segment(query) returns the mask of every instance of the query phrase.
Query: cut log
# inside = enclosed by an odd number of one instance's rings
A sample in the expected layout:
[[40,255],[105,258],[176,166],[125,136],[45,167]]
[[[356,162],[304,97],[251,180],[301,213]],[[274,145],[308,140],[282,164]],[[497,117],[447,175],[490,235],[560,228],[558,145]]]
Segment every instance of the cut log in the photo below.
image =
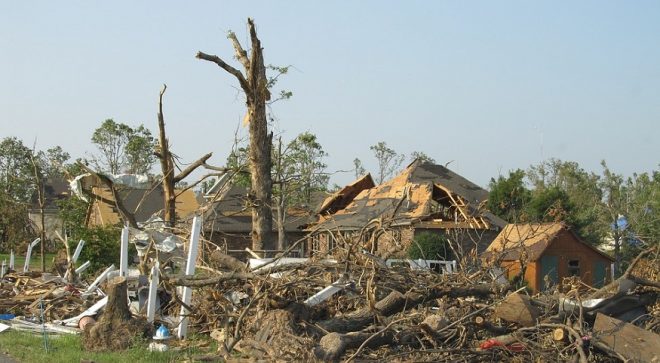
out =
[[556,328],[552,333],[552,339],[555,341],[559,342],[566,341],[568,337],[568,335],[564,328]]
[[474,324],[480,328],[484,329],[496,334],[505,334],[509,332],[510,331],[507,327],[503,326],[496,325],[486,320],[484,317],[480,316],[476,316],[474,319]]
[[654,362],[660,360],[660,335],[645,330],[633,325],[605,315],[598,313],[593,328],[594,334],[593,338],[601,342],[614,351],[629,360],[635,362]]
[[[339,359],[347,349],[357,348],[364,342],[371,337],[374,333],[357,332],[344,334],[336,333],[337,332],[325,335],[320,341],[314,352],[317,358],[326,361],[333,361]],[[393,341],[393,334],[390,332],[384,332],[370,340],[367,344],[368,347],[376,347]]]
[[349,332],[361,330],[373,322],[377,314],[385,316],[390,316],[403,310],[404,308],[409,309],[414,307],[420,303],[445,296],[452,297],[475,296],[485,297],[491,295],[495,290],[495,286],[486,284],[467,287],[436,286],[428,290],[424,295],[416,292],[410,291],[404,295],[397,291],[392,292],[384,298],[376,303],[373,309],[366,307],[336,318],[320,322],[319,326],[323,329],[329,332]]
[[535,307],[531,305],[529,296],[516,293],[510,295],[500,304],[495,308],[494,317],[504,320],[508,322],[515,323],[523,327],[527,327],[535,325],[536,321],[540,314],[539,310]]

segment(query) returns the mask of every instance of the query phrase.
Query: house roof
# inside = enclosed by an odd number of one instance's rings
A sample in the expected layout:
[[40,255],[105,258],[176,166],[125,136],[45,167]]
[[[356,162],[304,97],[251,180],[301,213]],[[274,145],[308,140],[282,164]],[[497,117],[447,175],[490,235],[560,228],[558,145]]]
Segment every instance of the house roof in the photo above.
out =
[[[231,183],[227,183],[213,190],[215,194],[211,200],[209,206],[204,213],[205,229],[227,233],[250,233],[252,229],[252,218],[251,211],[247,206],[247,197],[248,193],[247,188]],[[310,223],[313,215],[313,209],[307,206],[290,207],[287,211],[285,223],[285,231],[290,232],[297,232],[301,231],[303,227]],[[312,196],[312,206],[320,200],[320,198],[325,197],[325,193],[314,193]],[[274,209],[273,230],[277,228],[275,223],[276,217],[276,212]]]
[[[67,198],[70,194],[70,190],[68,182],[62,178],[52,177],[44,181],[44,207],[48,210],[55,210],[59,209],[56,203],[58,201]],[[38,193],[36,192],[32,195],[31,202],[31,210],[39,210]]]
[[416,160],[401,173],[392,179],[377,186],[369,185],[371,178],[368,174],[345,187],[326,200],[319,210],[321,215],[318,226],[330,229],[360,229],[371,220],[380,217],[393,219],[393,225],[410,224],[423,220],[433,220],[446,226],[451,222],[455,222],[455,218],[436,218],[438,200],[448,204],[457,203],[465,208],[467,218],[477,217],[485,219],[484,223],[495,228],[502,227],[507,223],[484,209],[488,195],[487,191],[443,166],[423,162]]
[[539,259],[543,253],[553,242],[558,235],[563,231],[571,233],[576,241],[583,244],[596,252],[606,258],[613,261],[612,257],[606,254],[589,244],[584,242],[568,228],[565,224],[558,222],[552,223],[509,224],[508,224],[493,241],[485,251],[487,255],[503,253],[502,260],[518,260],[523,252],[527,254],[526,258],[530,261],[535,261]]
[[[134,213],[137,222],[142,222],[146,221],[153,215],[162,211],[164,207],[164,193],[161,184],[149,189],[124,187],[119,188],[118,193],[124,205],[129,212]],[[114,205],[106,203],[97,198],[94,204],[89,221],[90,224],[103,225],[112,225],[121,222],[121,218]],[[184,219],[194,213],[199,206],[192,188],[184,191],[177,191],[176,210],[179,218]],[[93,187],[91,192],[95,195],[108,200],[114,200],[112,193],[108,188],[102,187]]]

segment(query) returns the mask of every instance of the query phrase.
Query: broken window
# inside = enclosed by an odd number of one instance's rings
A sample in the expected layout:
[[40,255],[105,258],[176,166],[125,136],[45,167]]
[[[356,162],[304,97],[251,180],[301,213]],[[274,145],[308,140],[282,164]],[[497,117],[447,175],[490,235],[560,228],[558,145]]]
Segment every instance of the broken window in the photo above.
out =
[[579,260],[569,260],[568,265],[568,275],[571,276],[580,276],[580,269]]

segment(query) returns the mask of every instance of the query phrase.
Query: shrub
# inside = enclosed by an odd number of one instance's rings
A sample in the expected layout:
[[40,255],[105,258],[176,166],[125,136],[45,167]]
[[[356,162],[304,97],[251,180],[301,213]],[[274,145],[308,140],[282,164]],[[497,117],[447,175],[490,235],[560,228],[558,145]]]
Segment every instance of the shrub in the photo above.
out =
[[415,239],[408,248],[407,253],[408,257],[412,259],[426,259],[431,260],[435,259],[446,260],[453,260],[453,254],[446,237],[437,233],[427,232],[423,232],[413,238]]

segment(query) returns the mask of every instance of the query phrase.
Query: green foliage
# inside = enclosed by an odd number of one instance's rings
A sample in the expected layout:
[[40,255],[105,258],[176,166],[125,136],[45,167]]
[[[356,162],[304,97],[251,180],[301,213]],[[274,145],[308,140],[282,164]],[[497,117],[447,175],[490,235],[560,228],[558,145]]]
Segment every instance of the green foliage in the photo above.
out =
[[[106,268],[112,264],[118,265],[120,258],[120,240],[121,228],[112,226],[110,227],[104,227],[82,228],[78,229],[76,234],[69,238],[69,246],[71,251],[74,251],[80,239],[85,240],[85,245],[78,260],[79,264],[90,261],[92,266],[86,271],[92,274],[98,270]],[[136,251],[132,244],[129,244],[129,261],[135,256]]]
[[[85,221],[88,205],[89,204],[75,197],[71,197],[58,202],[59,212],[59,217],[63,220],[63,225],[68,235],[69,246],[71,251],[75,249],[79,240],[85,240],[85,246],[82,251],[78,261],[81,264],[88,260],[92,263],[87,272],[93,273],[114,263],[116,266],[119,261],[120,249],[120,236],[121,232],[120,227],[115,226],[86,228]],[[135,255],[136,252],[134,248],[129,248],[129,255]]]
[[394,175],[394,173],[398,171],[405,159],[405,154],[399,154],[395,151],[387,146],[386,142],[382,141],[370,147],[370,149],[373,153],[378,163],[378,172],[376,181],[377,185],[382,183]]
[[15,137],[5,137],[0,143],[0,191],[4,192],[6,198],[19,202],[28,202],[32,194],[33,169],[31,161],[32,151],[22,143],[22,141]]
[[497,180],[492,177],[489,186],[490,189],[488,203],[488,207],[490,211],[509,222],[518,222],[524,219],[523,212],[531,198],[531,193],[526,187],[524,181],[525,173],[521,168],[514,171],[510,171],[508,177],[499,176]]
[[413,243],[407,248],[407,256],[411,259],[424,259],[431,260],[435,259],[446,260],[452,260],[454,257],[447,238],[441,234],[429,232],[423,232],[415,236]]
[[227,159],[226,168],[230,170],[230,172],[235,173],[232,180],[234,184],[248,188],[250,187],[251,183],[249,171],[248,156],[248,146],[236,146],[230,153]]
[[106,119],[100,127],[95,130],[90,141],[98,148],[100,155],[95,161],[98,168],[113,174],[124,172],[138,174],[145,174],[149,172],[156,158],[153,153],[155,146],[155,140],[152,136],[150,131],[141,125],[135,129],[123,123],[117,123],[112,119]]
[[19,243],[23,242],[34,234],[28,218],[28,205],[34,190],[34,173],[31,161],[32,151],[28,148],[17,137],[7,137],[0,141],[0,248],[5,249],[17,247]]

